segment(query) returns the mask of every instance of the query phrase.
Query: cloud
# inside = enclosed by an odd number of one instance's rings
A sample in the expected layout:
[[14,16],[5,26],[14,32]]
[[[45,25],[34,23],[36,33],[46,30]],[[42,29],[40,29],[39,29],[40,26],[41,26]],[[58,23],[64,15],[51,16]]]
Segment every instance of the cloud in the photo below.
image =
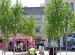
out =
[[[40,3],[45,3],[45,0],[21,0],[23,6],[33,7],[40,6]],[[12,5],[16,3],[14,2],[17,0],[10,0],[12,1]]]

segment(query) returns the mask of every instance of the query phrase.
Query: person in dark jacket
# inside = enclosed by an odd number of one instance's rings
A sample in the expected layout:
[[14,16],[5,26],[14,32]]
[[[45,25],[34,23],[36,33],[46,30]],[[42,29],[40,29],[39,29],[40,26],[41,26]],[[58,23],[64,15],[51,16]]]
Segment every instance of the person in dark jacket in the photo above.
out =
[[49,55],[56,55],[55,48],[54,49],[53,44],[51,44],[51,47],[49,49]]

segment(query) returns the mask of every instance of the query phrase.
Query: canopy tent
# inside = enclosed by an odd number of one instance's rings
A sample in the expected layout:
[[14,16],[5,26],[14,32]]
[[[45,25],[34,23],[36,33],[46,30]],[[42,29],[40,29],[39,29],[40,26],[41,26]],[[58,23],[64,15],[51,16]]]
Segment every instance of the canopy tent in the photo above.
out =
[[10,37],[9,39],[10,41],[17,40],[15,41],[22,40],[26,40],[26,38],[24,37]]
[[28,39],[25,37],[24,38],[22,34],[17,34],[15,37],[13,36],[8,39],[11,41],[16,40],[17,41],[24,40]]
[[25,41],[25,40],[29,42],[35,42],[34,38],[33,37],[25,36],[21,35],[23,34],[17,34],[14,38],[13,36],[9,38],[9,41],[14,41],[12,40],[17,41]]

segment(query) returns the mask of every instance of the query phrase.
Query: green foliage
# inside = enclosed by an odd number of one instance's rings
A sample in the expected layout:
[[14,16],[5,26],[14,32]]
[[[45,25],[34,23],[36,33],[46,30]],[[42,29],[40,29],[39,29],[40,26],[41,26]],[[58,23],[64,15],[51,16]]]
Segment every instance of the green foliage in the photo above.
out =
[[12,6],[11,7],[11,3],[10,0],[0,0],[0,28],[3,32],[5,37],[9,38],[8,37],[10,36],[7,36],[11,33],[15,34],[14,35],[18,32],[19,33],[21,33],[25,35],[34,36],[35,34],[35,23],[34,18],[32,15],[27,21],[23,13],[23,11],[21,3],[17,0],[16,0],[16,4]]
[[[8,32],[8,28],[9,24],[8,26],[9,21],[8,23],[10,16],[9,18],[10,14],[10,9],[11,5],[10,4],[10,0],[0,0],[0,28],[3,32],[3,33],[7,34]],[[7,35],[7,37],[8,37],[8,36]]]
[[[45,19],[47,23],[46,27],[47,26],[46,30],[47,28],[46,32],[48,33],[46,33],[49,38],[53,38],[53,34],[54,36],[58,36],[59,28],[60,30],[60,25],[62,25],[62,20],[61,16],[62,10],[62,1],[60,0],[54,0],[50,1],[50,2],[46,8],[45,9],[45,18],[47,19]],[[59,11],[58,12],[58,10],[59,10]],[[59,24],[59,25],[58,26],[58,24]]]
[[11,8],[12,12],[11,10],[12,15],[10,19],[11,23],[9,28],[10,32],[16,34],[16,32],[19,30],[17,30],[19,23],[23,18],[24,20],[24,16],[22,7],[20,2],[18,1],[16,1],[16,4],[12,7]]
[[35,34],[35,30],[36,26],[35,21],[33,16],[29,16],[31,17],[27,19],[25,19],[21,22],[19,24],[18,29],[22,29],[20,30],[18,30],[18,32],[23,33],[25,35],[33,36],[34,38]]
[[[45,31],[46,37],[47,35],[49,39],[52,39],[54,35],[55,40],[56,39],[58,39],[65,34],[67,34],[73,31],[71,28],[75,28],[70,24],[73,24],[72,20],[74,20],[74,12],[73,14],[71,8],[70,10],[70,5],[67,3],[68,4],[64,3],[63,5],[62,0],[51,0],[45,9],[45,13],[44,11],[45,17],[45,24],[46,22],[45,27]],[[65,30],[65,31],[64,32],[64,30]],[[70,31],[69,32],[69,30],[70,30]]]
[[71,20],[69,22],[68,27],[69,31],[67,32],[71,33],[75,31],[75,15],[73,11],[70,15],[71,16]]
[[66,36],[70,33],[74,31],[75,31],[73,26],[71,25],[74,24],[73,20],[75,20],[74,18],[75,16],[73,15],[75,15],[73,11],[71,9],[69,4],[66,5],[66,2],[64,5],[63,12],[62,17],[63,15],[63,27],[64,31],[63,31],[65,36]]
[[30,16],[29,20],[27,21],[28,25],[28,31],[30,36],[35,36],[35,32],[36,24],[33,16]]

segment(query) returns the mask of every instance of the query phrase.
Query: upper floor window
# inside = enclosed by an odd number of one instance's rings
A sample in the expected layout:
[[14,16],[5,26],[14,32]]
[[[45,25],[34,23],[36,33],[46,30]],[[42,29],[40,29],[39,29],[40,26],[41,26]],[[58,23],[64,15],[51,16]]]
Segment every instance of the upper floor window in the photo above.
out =
[[40,33],[41,31],[40,32],[41,26],[39,26],[35,29],[37,30],[35,31]]
[[70,3],[62,3],[62,7],[65,5],[70,5],[71,10],[74,11],[74,4],[72,3],[68,4]]
[[35,18],[36,24],[41,24],[42,23],[42,19],[40,18]]
[[74,12],[74,4],[72,3],[70,3],[71,8]]

